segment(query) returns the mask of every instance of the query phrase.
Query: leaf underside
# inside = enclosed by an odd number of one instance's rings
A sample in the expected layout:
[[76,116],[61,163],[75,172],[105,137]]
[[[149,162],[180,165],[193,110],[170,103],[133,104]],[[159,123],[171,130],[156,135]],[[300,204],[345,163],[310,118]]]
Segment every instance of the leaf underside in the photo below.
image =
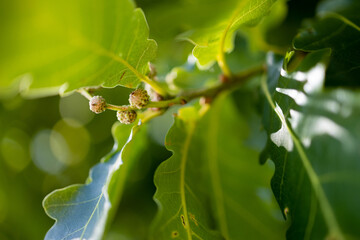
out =
[[79,184],[71,186],[52,192],[44,199],[43,206],[47,214],[52,218],[56,220],[56,222],[46,235],[45,239],[50,240],[65,239],[63,240],[78,239],[102,239],[104,233],[110,222],[122,196],[127,178],[132,165],[139,164],[139,158],[142,152],[145,148],[145,141],[141,138],[146,138],[146,131],[145,126],[135,126],[132,131],[130,138],[126,141],[127,136],[129,136],[130,130],[129,125],[117,125],[114,129],[114,135],[117,139],[114,151],[104,158],[103,161],[91,169],[89,178],[85,184]]

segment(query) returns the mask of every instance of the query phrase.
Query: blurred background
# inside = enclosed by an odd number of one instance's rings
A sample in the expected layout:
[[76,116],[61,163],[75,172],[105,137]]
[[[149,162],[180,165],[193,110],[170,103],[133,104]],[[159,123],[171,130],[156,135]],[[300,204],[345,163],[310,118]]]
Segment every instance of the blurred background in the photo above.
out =
[[[87,99],[77,93],[63,98],[57,96],[38,99],[23,99],[20,95],[7,99],[1,99],[0,106],[0,239],[4,240],[11,239],[41,239],[54,222],[47,217],[42,208],[42,200],[50,191],[75,183],[82,183],[87,178],[89,169],[111,150],[113,143],[113,139],[111,135],[111,128],[116,119],[115,112],[107,111],[100,115],[96,115],[89,110]],[[112,91],[105,91],[99,92],[114,103],[126,104],[129,90],[120,88]]]
[[[63,97],[56,96],[38,99],[25,99],[20,96],[1,99],[0,106],[0,240],[26,240],[43,239],[48,229],[53,225],[54,221],[47,216],[42,207],[42,201],[45,196],[54,190],[76,183],[84,183],[89,173],[89,169],[97,163],[112,150],[114,142],[111,132],[112,124],[117,121],[115,112],[109,110],[97,115],[89,111],[88,100],[79,94],[75,93],[69,96]],[[151,146],[151,152],[147,152],[151,157],[149,163],[138,167],[134,172],[138,173],[130,180],[125,192],[125,197],[119,210],[122,214],[117,217],[114,224],[122,227],[121,221],[134,222],[134,228],[122,229],[118,227],[109,232],[106,239],[127,239],[123,233],[143,239],[146,229],[142,230],[141,226],[148,225],[156,212],[156,204],[151,200],[155,189],[152,178],[155,170],[159,163],[169,157],[170,153],[158,143],[164,136],[165,132],[154,135],[147,140]],[[95,93],[103,96],[110,102],[122,105],[128,104],[128,96],[131,90],[119,87],[114,89],[100,89]],[[152,124],[154,130],[158,129],[157,124],[171,124],[171,114],[167,114],[158,122]],[[143,198],[138,200],[136,191],[140,189],[144,193]],[[139,207],[130,211],[128,206],[135,204]],[[141,225],[142,221],[147,223]]]
[[[19,95],[0,95],[0,240],[26,240],[43,239],[47,230],[53,225],[54,221],[45,214],[42,208],[42,201],[45,196],[52,191],[76,183],[83,183],[88,175],[89,169],[111,150],[113,146],[113,139],[111,135],[111,128],[116,119],[115,112],[107,111],[102,114],[97,115],[89,111],[88,101],[78,93],[63,97],[55,96],[37,99],[25,99]],[[181,23],[184,19],[183,15],[176,16],[174,12],[167,11],[181,1],[145,0],[136,2],[143,9],[150,25],[150,37],[155,39],[159,46],[159,55],[163,60],[155,63],[161,78],[175,66],[184,64],[192,47],[190,43],[174,41],[174,37],[187,29]],[[285,48],[290,47],[292,39],[304,18],[313,17],[317,1],[306,0],[306,1],[289,1],[286,20],[287,24],[278,26],[272,30],[272,34],[267,34],[269,42]],[[153,146],[153,164],[148,167],[144,176],[138,183],[148,190],[148,197],[151,198],[154,191],[152,176],[156,166],[170,155],[160,144],[166,132],[165,124],[171,124],[171,112],[151,124],[151,128],[154,135],[149,140]],[[118,87],[114,89],[100,89],[96,94],[104,96],[107,101],[119,105],[128,104],[128,95],[130,90]],[[144,216],[144,211],[149,211],[145,214],[150,219],[155,214],[156,208],[154,202],[151,207],[139,203],[138,215],[132,213],[132,218]],[[235,67],[247,66],[248,58],[236,51],[230,56]],[[136,192],[129,190],[128,198],[124,200],[122,216],[126,216],[126,204],[142,199],[136,199]],[[0,27],[6,27],[6,21],[15,18],[9,11],[6,16],[0,16],[1,23]],[[108,235],[108,239],[121,239],[120,235],[113,231]],[[253,63],[257,64],[258,60],[262,61],[264,55],[255,54]],[[136,234],[141,234],[141,229],[126,229]],[[131,221],[131,218],[118,217],[116,221]],[[245,42],[237,39],[237,48]],[[179,19],[179,24],[172,21],[174,17]],[[6,6],[4,2],[0,6]]]

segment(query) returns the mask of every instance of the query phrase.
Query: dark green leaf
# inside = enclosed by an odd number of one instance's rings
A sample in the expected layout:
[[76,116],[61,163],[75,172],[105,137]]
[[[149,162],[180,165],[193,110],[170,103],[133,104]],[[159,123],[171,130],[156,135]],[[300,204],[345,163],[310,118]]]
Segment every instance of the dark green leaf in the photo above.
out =
[[360,111],[360,95],[354,92],[342,90],[323,91],[323,85],[325,77],[326,63],[331,51],[324,50],[308,54],[292,74],[287,72],[282,68],[282,59],[269,54],[268,63],[269,72],[267,83],[265,77],[262,85],[267,101],[264,111],[264,124],[268,134],[268,141],[267,146],[262,155],[263,163],[268,158],[274,161],[276,168],[275,174],[271,182],[274,194],[285,216],[290,217],[292,223],[287,233],[288,239],[358,239],[360,235],[358,225],[360,221],[360,209],[358,203],[360,199],[360,166],[359,162],[360,136],[360,127],[359,123]]
[[[249,136],[249,128],[243,117],[237,114],[235,107],[227,94],[221,96],[213,103],[207,112],[204,108],[201,112],[206,111],[205,115],[200,114],[193,108],[181,109],[178,116],[166,139],[166,145],[173,153],[172,157],[160,165],[155,175],[155,184],[157,188],[155,198],[159,206],[159,213],[154,224],[154,239],[168,239],[177,237],[181,239],[266,239],[282,239],[283,224],[275,218],[276,212],[271,204],[271,195],[267,185],[272,171],[260,166],[257,161],[258,157],[258,152],[245,144]],[[215,234],[214,230],[218,231],[222,236]]]
[[326,84],[334,86],[359,86],[360,82],[358,77],[360,73],[360,19],[359,15],[360,9],[360,1],[356,0],[345,1],[343,0],[328,0],[323,2],[318,6],[317,17],[314,21],[307,25],[305,29],[298,34],[293,43],[295,49],[306,51],[315,51],[321,49],[329,48],[333,51],[330,64],[326,74]]
[[79,88],[89,86],[98,86],[113,87],[119,85],[135,88],[140,82],[139,76],[148,72],[148,61],[154,58],[156,49],[156,43],[148,38],[149,30],[143,13],[140,9],[136,9],[132,0],[112,0],[106,1],[96,0],[88,1],[84,0],[76,1],[47,1],[43,0],[31,1],[16,1],[3,1],[0,6],[0,14],[6,25],[0,24],[2,36],[0,42],[0,86],[1,90],[17,88],[21,90],[31,89],[30,95],[47,95],[67,92]]
[[55,225],[50,229],[45,238],[49,240],[52,239],[101,239],[106,229],[107,225],[111,220],[124,191],[124,183],[131,173],[129,171],[134,164],[139,164],[139,159],[146,143],[143,138],[146,138],[146,130],[144,126],[135,126],[132,130],[130,138],[126,141],[130,129],[128,125],[116,125],[114,128],[114,135],[116,142],[113,152],[104,158],[102,162],[93,167],[86,184],[74,185],[50,193],[44,200],[43,206],[47,214],[56,221]]

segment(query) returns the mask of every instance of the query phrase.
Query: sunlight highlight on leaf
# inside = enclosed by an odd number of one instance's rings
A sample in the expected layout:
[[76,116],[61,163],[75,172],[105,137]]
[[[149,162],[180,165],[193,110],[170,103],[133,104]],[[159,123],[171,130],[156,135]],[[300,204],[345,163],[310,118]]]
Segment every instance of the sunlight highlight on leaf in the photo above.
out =
[[225,61],[223,56],[225,52],[229,52],[233,50],[234,46],[234,34],[241,26],[252,26],[260,22],[261,19],[269,12],[271,7],[276,0],[245,0],[238,2],[236,7],[231,9],[231,11],[226,14],[221,13],[213,18],[217,21],[210,26],[189,31],[179,36],[179,38],[187,40],[194,44],[193,54],[198,60],[199,65],[203,68],[209,68],[217,59],[221,68],[221,63]]
[[[323,91],[321,87],[325,77],[325,64],[329,56],[328,49],[308,54],[298,67],[306,78],[299,78],[297,72],[293,74],[286,74],[269,71],[268,82],[263,78],[262,89],[266,96],[267,106],[271,111],[264,115],[264,122],[269,138],[267,145],[262,155],[261,161],[264,162],[268,158],[274,161],[276,168],[275,174],[271,182],[273,191],[281,208],[291,216],[292,223],[287,233],[287,238],[301,237],[307,239],[333,237],[339,239],[344,239],[348,236],[354,238],[360,234],[349,219],[360,219],[359,214],[353,214],[358,205],[348,200],[348,198],[359,198],[358,194],[354,194],[354,186],[345,186],[343,181],[323,182],[321,176],[340,172],[360,172],[358,161],[358,149],[360,145],[356,121],[360,114],[359,95],[348,91],[345,95],[340,94],[344,90]],[[282,60],[270,54],[269,69],[281,69]],[[338,114],[342,109],[336,106],[345,99],[345,107],[351,109],[350,114],[345,117]],[[285,126],[289,135],[279,134],[275,140],[273,135]],[[275,89],[269,89],[268,83],[276,84]],[[291,152],[285,144],[294,144]],[[339,99],[339,93],[344,99]],[[279,115],[280,110],[284,115]],[[357,186],[355,191],[359,192]]]
[[[126,137],[129,133],[130,127],[127,125],[118,125],[114,129],[114,136],[117,140],[113,152],[104,158],[102,162],[98,164],[90,170],[90,175],[85,184],[80,184],[74,185],[52,192],[44,199],[43,206],[47,214],[56,221],[56,222],[46,235],[45,239],[49,240],[54,239],[61,239],[68,240],[76,238],[83,239],[102,239],[104,233],[107,225],[112,221],[113,213],[117,206],[124,190],[124,184],[128,176],[130,167],[139,155],[145,143],[141,138],[145,136],[146,132],[143,126],[135,126],[132,130],[130,137],[126,141]],[[126,149],[131,149],[134,151],[129,155]]]
[[0,83],[1,91],[11,90],[15,91],[22,90],[26,94],[32,96],[44,96],[53,94],[69,92],[79,88],[93,86],[115,87],[119,85],[134,88],[138,85],[148,71],[148,62],[154,58],[157,47],[155,41],[148,39],[149,31],[143,12],[139,9],[135,9],[135,3],[131,0],[118,0],[102,1],[98,0],[62,1],[51,2],[43,0],[29,1],[16,0],[7,3],[6,7],[12,10],[10,17],[17,17],[16,21],[9,22],[10,26],[1,30],[3,35],[0,41],[0,51],[2,52],[0,60]]

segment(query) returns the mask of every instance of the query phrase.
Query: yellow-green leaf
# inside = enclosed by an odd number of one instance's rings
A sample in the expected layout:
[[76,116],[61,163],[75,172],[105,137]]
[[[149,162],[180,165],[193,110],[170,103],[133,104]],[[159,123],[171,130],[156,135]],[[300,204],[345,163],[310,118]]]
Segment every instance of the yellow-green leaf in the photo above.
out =
[[191,30],[181,35],[180,38],[189,40],[190,42],[194,43],[193,55],[197,58],[201,66],[206,67],[210,66],[217,60],[221,62],[223,57],[224,52],[229,52],[233,50],[234,46],[234,33],[242,26],[252,26],[258,23],[270,11],[271,7],[276,0],[241,0],[243,1],[238,1],[230,8],[225,12],[217,12],[211,16],[211,21],[208,21],[209,25],[197,29]]
[[140,9],[136,9],[132,0],[110,0],[106,1],[96,0],[62,1],[28,0],[24,1],[17,0],[13,1],[1,1],[0,8],[1,21],[7,23],[0,25],[2,36],[0,42],[0,94],[6,90],[18,90],[23,91],[32,90],[26,94],[38,96],[68,92],[82,87],[93,86],[113,87],[119,85],[134,88],[139,84],[140,80],[148,70],[148,61],[154,58],[156,49],[156,42],[148,39],[149,30],[143,13]]

